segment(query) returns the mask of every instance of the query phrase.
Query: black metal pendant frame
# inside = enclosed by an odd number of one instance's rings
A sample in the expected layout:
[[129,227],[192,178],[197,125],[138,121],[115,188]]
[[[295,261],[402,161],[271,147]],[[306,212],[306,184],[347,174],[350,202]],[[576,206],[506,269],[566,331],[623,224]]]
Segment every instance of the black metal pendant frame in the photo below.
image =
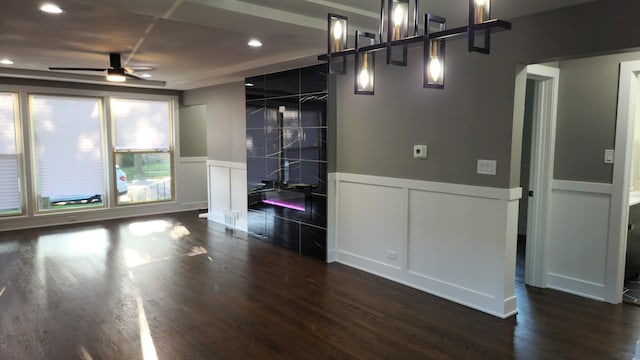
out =
[[[366,32],[356,31],[355,42],[355,49],[356,49],[354,61],[354,94],[374,95],[375,87],[375,51],[360,51],[360,39],[369,39],[369,45],[375,45],[377,34]],[[359,78],[363,69],[361,59],[365,54],[368,62],[366,71],[368,72],[368,78],[371,83],[367,88],[363,88]]]
[[[328,73],[333,74],[346,74],[347,54],[344,54],[344,50],[347,48],[348,18],[344,16],[333,14],[328,14],[327,19],[327,51]],[[332,26],[337,21],[344,23],[343,36],[338,40],[332,38]],[[335,46],[336,42],[339,42],[339,46]]]
[[[437,16],[430,14],[425,14],[425,32],[423,48],[424,49],[423,84],[423,88],[429,88],[444,89],[444,77],[445,73],[444,69],[445,59],[445,39],[429,39],[431,25],[434,24],[438,25],[439,31],[444,31],[446,28],[446,18]],[[437,57],[441,64],[442,68],[440,77],[437,81],[431,78],[430,70],[434,47],[436,47],[438,52]]]
[[[481,22],[476,22],[476,5],[475,0],[469,0],[469,25],[450,29],[444,27],[445,19],[434,15],[426,14],[425,27],[429,27],[429,22],[442,22],[441,31],[430,32],[425,29],[424,35],[417,35],[417,27],[418,0],[415,1],[414,20],[414,35],[404,37],[398,40],[391,40],[390,29],[385,27],[390,25],[388,12],[392,9],[391,4],[393,0],[381,0],[381,13],[379,39],[379,43],[363,46],[356,45],[356,48],[347,48],[337,52],[331,52],[331,16],[346,20],[346,17],[330,14],[328,25],[328,54],[318,56],[318,60],[329,62],[329,73],[337,73],[342,74],[346,73],[346,58],[352,54],[357,58],[359,54],[387,50],[387,64],[402,65],[407,65],[407,49],[410,44],[420,43],[424,48],[423,66],[425,70],[429,60],[429,48],[433,41],[438,41],[439,52],[442,56],[442,64],[444,68],[444,45],[446,41],[467,37],[470,51],[486,54],[490,54],[490,43],[491,35],[497,32],[511,30],[512,23],[498,19],[483,20],[490,14],[490,0],[485,9]],[[399,61],[391,59],[392,47],[403,46],[403,59]],[[423,87],[428,88],[437,88],[442,89],[444,85],[444,71],[442,72],[442,84],[427,84],[427,73],[423,78]],[[475,41],[478,36],[484,37],[482,46],[477,46]],[[335,68],[334,62],[338,57],[341,61],[340,68]],[[358,32],[357,37],[362,37],[365,33]],[[388,10],[385,18],[385,3]],[[401,0],[408,5],[409,0]],[[370,38],[371,33],[367,33],[366,37]],[[387,42],[383,41],[386,34]]]
[[[408,29],[409,7],[410,7],[409,0],[387,0],[387,10],[386,14],[387,20],[387,64],[402,66],[407,66],[408,51],[408,47],[406,44],[402,44],[401,59],[393,59],[393,52],[394,42],[408,37]],[[403,16],[402,23],[400,26],[395,26],[394,22],[395,12],[395,5],[400,6],[404,5],[406,8],[406,12]],[[393,33],[398,30],[397,36]]]
[[[483,24],[486,21],[485,18],[490,18],[490,0],[486,0],[488,4],[482,9],[478,8],[476,0],[469,0],[469,19],[468,42],[468,52],[476,52],[486,54],[490,54],[491,28],[483,29],[477,25]],[[476,45],[476,37],[483,37],[483,45],[481,46]],[[477,19],[479,11],[482,13],[481,19]]]

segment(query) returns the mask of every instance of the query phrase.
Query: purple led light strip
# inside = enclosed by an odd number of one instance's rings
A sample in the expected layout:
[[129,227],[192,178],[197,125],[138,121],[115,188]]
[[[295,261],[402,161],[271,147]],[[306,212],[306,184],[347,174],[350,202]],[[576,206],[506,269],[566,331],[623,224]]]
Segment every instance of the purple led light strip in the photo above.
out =
[[268,200],[262,200],[262,202],[267,204],[279,206],[296,210],[301,211],[305,211],[305,208],[302,206],[282,201],[275,200],[271,199],[266,199]]

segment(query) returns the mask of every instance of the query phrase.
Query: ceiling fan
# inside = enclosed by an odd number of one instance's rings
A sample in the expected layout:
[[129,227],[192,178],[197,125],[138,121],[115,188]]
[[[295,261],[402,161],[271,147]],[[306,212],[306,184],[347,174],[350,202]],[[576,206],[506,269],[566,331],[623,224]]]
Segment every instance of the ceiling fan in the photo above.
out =
[[144,80],[144,79],[134,74],[135,71],[149,71],[154,69],[150,67],[122,67],[121,62],[121,53],[109,53],[110,65],[106,68],[97,68],[75,67],[49,67],[49,70],[76,71],[96,71],[107,72],[107,81],[122,82],[126,81],[126,77],[128,77],[140,80]]

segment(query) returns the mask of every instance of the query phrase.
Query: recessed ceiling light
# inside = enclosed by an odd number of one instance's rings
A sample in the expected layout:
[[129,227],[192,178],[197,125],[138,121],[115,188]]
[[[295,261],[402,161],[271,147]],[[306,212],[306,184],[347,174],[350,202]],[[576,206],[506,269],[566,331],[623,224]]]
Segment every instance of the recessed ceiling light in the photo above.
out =
[[252,83],[248,82],[244,84],[246,85],[244,86],[248,87],[252,87],[255,85]]
[[63,10],[58,6],[52,3],[44,3],[46,4],[42,4],[39,9],[44,12],[50,13],[53,14],[59,14],[63,12]]
[[248,43],[249,46],[254,47],[260,47],[262,46],[262,42],[260,40],[256,39],[251,39]]
[[7,65],[12,65],[15,63],[12,60],[5,58],[1,60],[0,59],[0,64]]
[[148,78],[152,77],[152,75],[147,73],[144,73],[139,75],[141,78]]

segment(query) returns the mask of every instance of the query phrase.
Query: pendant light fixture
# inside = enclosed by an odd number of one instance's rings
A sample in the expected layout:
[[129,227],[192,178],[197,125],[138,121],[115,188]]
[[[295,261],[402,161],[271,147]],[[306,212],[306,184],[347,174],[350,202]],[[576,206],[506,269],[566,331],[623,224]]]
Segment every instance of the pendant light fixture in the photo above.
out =
[[446,28],[446,20],[447,19],[430,14],[426,14],[425,19],[424,54],[424,78],[423,87],[428,88],[444,88],[444,68],[445,40],[443,39],[430,39],[429,37],[430,33],[444,31]]
[[374,45],[376,40],[376,34],[366,32],[356,31],[356,48],[354,64],[355,64],[354,89],[355,94],[360,94],[373,95],[375,86],[375,51],[369,51],[365,50],[361,51],[361,40],[369,40],[369,45]]
[[[401,45],[400,55],[400,59],[394,59],[394,55],[395,51],[393,42],[399,41],[408,37],[409,33],[409,19],[410,5],[409,0],[386,0],[386,7],[385,0],[381,0],[381,23],[380,27],[381,39],[385,38],[388,45],[387,50],[387,64],[403,66],[407,66],[407,44]],[[414,33],[418,22],[414,21]],[[414,19],[417,12],[417,8],[414,11]],[[413,4],[418,4],[417,0]]]
[[[468,39],[470,52],[478,52],[488,54],[490,53],[490,41],[491,29],[489,28],[483,30],[477,26],[483,24],[491,18],[491,0],[469,0],[469,32]],[[479,38],[483,40],[483,44],[480,46],[476,45],[476,40]]]
[[[491,0],[469,0],[469,25],[446,30],[446,18],[425,13],[424,34],[418,36],[418,24],[419,0],[381,0],[379,34],[357,31],[355,48],[347,48],[347,17],[333,14],[328,14],[327,47],[327,54],[319,56],[318,59],[328,61],[328,73],[346,73],[346,61],[348,56],[354,55],[354,93],[374,95],[374,53],[386,49],[387,64],[407,66],[407,49],[410,44],[423,44],[423,87],[443,89],[445,76],[445,42],[466,36],[468,40],[468,51],[489,54],[491,35],[496,32],[511,29],[511,23],[497,19],[491,19]],[[369,39],[369,45],[360,46],[360,39]],[[413,30],[411,35],[409,25],[409,19],[413,19]]]
[[333,14],[328,14],[328,20],[327,47],[329,69],[329,73],[346,74],[346,55],[332,56],[334,54],[344,51],[347,47],[348,21],[347,17]]

